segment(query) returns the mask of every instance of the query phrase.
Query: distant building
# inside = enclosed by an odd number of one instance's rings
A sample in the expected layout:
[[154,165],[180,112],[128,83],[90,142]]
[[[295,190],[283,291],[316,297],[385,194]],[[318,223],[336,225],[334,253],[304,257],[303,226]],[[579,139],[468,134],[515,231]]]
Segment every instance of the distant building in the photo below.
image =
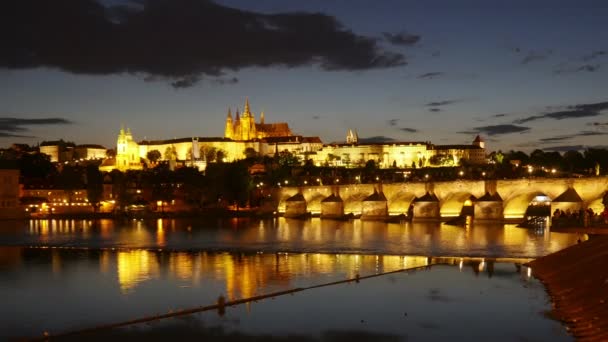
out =
[[[434,145],[428,142],[360,143],[357,131],[348,130],[345,143],[331,144],[324,145],[319,137],[307,137],[293,134],[286,122],[265,123],[264,113],[260,113],[260,121],[256,123],[247,98],[242,114],[237,109],[234,121],[229,108],[224,129],[224,137],[192,137],[163,140],[147,140],[136,142],[130,130],[121,129],[118,135],[115,162],[106,160],[99,169],[106,171],[117,169],[123,171],[143,168],[148,161],[148,153],[157,150],[160,154],[160,161],[168,161],[171,166],[178,164],[193,166],[204,169],[208,163],[220,159],[226,162],[244,159],[248,150],[263,156],[272,156],[284,152],[288,152],[298,156],[303,160],[311,160],[317,165],[345,166],[350,167],[361,166],[371,159],[380,167],[389,167],[396,166],[402,168],[453,165],[458,165],[464,160],[471,164],[485,164],[485,150],[483,141],[478,135],[471,145]],[[211,155],[214,160],[207,160]],[[437,159],[443,164],[436,164]]]
[[304,155],[322,149],[322,141],[317,137],[305,137],[293,134],[287,123],[282,122],[274,123],[265,123],[264,113],[260,113],[260,122],[256,123],[254,114],[251,109],[247,98],[242,116],[237,110],[236,117],[234,121],[229,110],[225,128],[225,137],[193,137],[162,140],[144,140],[139,142],[135,141],[130,129],[121,129],[118,135],[115,162],[111,165],[104,163],[99,169],[106,171],[117,169],[122,171],[136,169],[142,169],[144,165],[143,161],[147,161],[148,153],[155,150],[161,153],[160,160],[184,164],[204,168],[208,162],[218,161],[206,159],[214,150],[216,159],[221,156],[222,161],[229,162],[246,158],[245,151],[251,149],[261,155],[267,155],[271,156],[279,152],[287,152]]
[[19,177],[20,172],[17,166],[9,163],[2,162],[0,165],[0,218],[16,218],[23,217],[23,213],[20,209],[19,196],[20,192]]
[[80,159],[84,159],[88,160],[95,159],[105,159],[107,150],[104,146],[91,144],[85,144],[83,145],[78,145],[74,148],[74,152],[76,156]]
[[106,148],[100,145],[87,144],[81,145],[76,145],[71,142],[66,142],[62,140],[55,141],[46,141],[41,143],[39,147],[41,153],[48,155],[51,162],[69,162],[80,159],[85,159],[89,160],[94,159],[102,159],[106,158]]
[[[349,166],[362,166],[370,160],[374,161],[379,167],[384,168],[395,166],[401,168],[457,165],[465,161],[470,164],[486,164],[484,142],[478,135],[471,145],[435,145],[429,142],[394,142],[372,143],[358,143],[358,135],[349,129],[346,138],[346,143],[328,144],[310,156],[316,165]],[[437,164],[433,163],[435,159],[440,160]]]

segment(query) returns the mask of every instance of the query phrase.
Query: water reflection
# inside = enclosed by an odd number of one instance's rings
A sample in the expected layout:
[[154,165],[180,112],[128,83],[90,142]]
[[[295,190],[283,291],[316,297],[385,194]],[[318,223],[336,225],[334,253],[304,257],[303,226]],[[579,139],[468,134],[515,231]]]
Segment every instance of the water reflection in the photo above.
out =
[[[220,295],[231,301],[279,291],[316,285],[415,267],[422,267],[438,263],[452,265],[461,271],[503,279],[525,279],[527,270],[520,266],[511,266],[509,271],[496,272],[495,263],[520,265],[530,259],[439,257],[364,254],[282,253],[174,252],[158,250],[121,250],[103,249],[0,247],[0,282],[3,286],[0,299],[8,307],[15,308],[10,315],[0,315],[0,325],[14,327],[20,334],[38,329],[65,330],[128,319],[214,303]],[[63,315],[54,314],[58,307],[62,308]],[[439,279],[441,283],[450,279]]]
[[172,281],[183,287],[197,287],[210,281],[222,284],[221,293],[226,295],[228,300],[247,298],[262,294],[269,289],[284,289],[310,285],[310,279],[331,281],[347,279],[436,264],[458,265],[460,269],[469,266],[478,274],[486,271],[491,278],[493,274],[493,265],[497,261],[521,264],[531,259],[500,259],[412,256],[348,254],[296,253],[257,253],[253,254],[200,252],[196,253],[143,250],[87,250],[56,248],[0,247],[0,265],[5,269],[12,269],[18,273],[32,266],[41,267],[48,267],[55,276],[65,276],[62,270],[81,263],[98,264],[98,270],[88,270],[115,278],[121,294],[128,294],[147,282],[160,279]]
[[319,219],[301,220],[279,218],[268,220],[238,219],[215,219],[211,220],[171,219],[117,221],[107,220],[32,220],[15,227],[0,229],[0,245],[66,246],[100,248],[135,248],[195,251],[289,252],[383,254],[412,255],[508,257],[539,257],[562,249],[576,243],[578,236],[574,234],[551,232],[548,228],[540,231],[521,228],[511,225],[475,223],[466,227],[461,227],[425,222],[390,223],[354,220],[345,222]]

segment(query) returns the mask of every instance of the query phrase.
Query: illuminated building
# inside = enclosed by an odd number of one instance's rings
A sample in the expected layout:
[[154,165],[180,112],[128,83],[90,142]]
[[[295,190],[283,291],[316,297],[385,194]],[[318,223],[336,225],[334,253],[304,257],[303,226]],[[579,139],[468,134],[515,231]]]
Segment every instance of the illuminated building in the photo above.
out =
[[209,151],[214,151],[221,156],[222,161],[229,162],[246,158],[246,150],[252,150],[259,155],[270,156],[285,152],[292,153],[303,160],[310,159],[317,165],[343,166],[350,167],[362,166],[369,160],[375,161],[379,167],[387,168],[392,166],[403,167],[454,166],[465,160],[471,164],[482,164],[486,162],[484,141],[478,136],[471,145],[434,145],[428,142],[360,143],[357,131],[349,130],[346,139],[346,143],[324,145],[319,137],[307,137],[293,134],[286,122],[266,123],[264,113],[260,113],[260,119],[257,123],[247,98],[242,114],[237,110],[233,119],[230,108],[226,118],[223,137],[192,137],[164,140],[147,140],[136,142],[130,130],[121,129],[118,136],[115,164],[102,166],[100,170],[109,171],[115,168],[123,171],[131,169],[142,169],[147,160],[149,151],[159,151],[161,161],[169,161],[174,167],[177,162],[205,169],[207,162],[218,161],[206,159]]

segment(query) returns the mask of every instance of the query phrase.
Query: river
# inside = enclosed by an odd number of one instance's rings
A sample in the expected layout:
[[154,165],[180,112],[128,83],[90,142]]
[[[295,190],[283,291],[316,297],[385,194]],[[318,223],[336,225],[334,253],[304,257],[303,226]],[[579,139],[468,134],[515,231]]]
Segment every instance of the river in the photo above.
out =
[[[0,233],[0,299],[6,309],[0,314],[1,338],[42,336],[44,332],[55,334],[215,303],[220,295],[229,301],[420,266],[424,272],[398,273],[353,283],[335,285],[230,308],[224,315],[204,311],[191,320],[173,319],[150,325],[134,325],[128,329],[97,332],[87,338],[124,338],[145,337],[152,331],[159,336],[168,331],[187,332],[188,336],[208,337],[210,327],[218,327],[227,336],[238,335],[245,339],[270,334],[284,337],[299,334],[313,340],[332,340],[326,334],[359,332],[404,338],[442,340],[447,336],[475,339],[529,338],[569,340],[563,328],[543,315],[551,306],[541,284],[521,265],[531,259],[557,251],[577,242],[578,235],[519,228],[513,225],[476,225],[460,227],[436,223],[389,223],[366,221],[293,220],[278,218],[267,220],[239,219],[171,219],[118,221],[56,220],[4,221]],[[276,315],[296,315],[301,319],[276,326]],[[467,329],[465,317],[479,322],[478,330]],[[504,322],[491,329],[492,319],[488,312]],[[334,325],[329,318],[332,314],[339,318]],[[353,301],[360,303],[356,308],[351,307]]]

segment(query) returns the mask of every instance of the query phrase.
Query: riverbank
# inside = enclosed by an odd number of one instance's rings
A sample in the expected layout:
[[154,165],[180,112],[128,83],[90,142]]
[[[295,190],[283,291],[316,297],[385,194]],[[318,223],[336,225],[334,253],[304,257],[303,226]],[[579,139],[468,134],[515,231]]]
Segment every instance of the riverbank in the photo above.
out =
[[582,341],[608,341],[608,266],[608,236],[600,236],[535,260],[529,263],[534,275],[544,283],[553,301],[552,315],[562,321],[573,336]]

